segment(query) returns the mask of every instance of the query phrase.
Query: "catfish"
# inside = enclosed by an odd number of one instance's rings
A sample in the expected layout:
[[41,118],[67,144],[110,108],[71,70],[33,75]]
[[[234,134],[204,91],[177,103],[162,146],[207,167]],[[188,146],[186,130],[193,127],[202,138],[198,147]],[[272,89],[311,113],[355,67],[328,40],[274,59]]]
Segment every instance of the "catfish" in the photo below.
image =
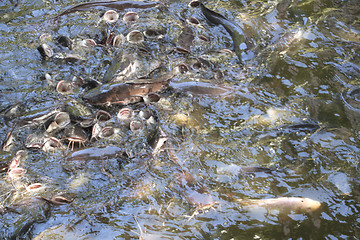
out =
[[94,9],[103,9],[107,10],[111,9],[115,10],[119,10],[119,11],[130,8],[136,8],[141,9],[152,8],[157,6],[161,3],[157,2],[152,2],[132,1],[100,1],[96,2],[89,2],[83,3],[73,6],[59,14],[55,17],[55,19],[65,15],[79,11],[86,11]]
[[242,63],[242,59],[247,60],[253,57],[251,53],[245,54],[246,52],[253,48],[254,44],[253,43],[245,34],[242,27],[241,27],[236,23],[226,18],[220,14],[209,9],[199,2],[199,5],[202,12],[206,19],[211,23],[217,25],[222,25],[225,29],[230,35],[233,41],[233,46],[234,50],[240,61]]

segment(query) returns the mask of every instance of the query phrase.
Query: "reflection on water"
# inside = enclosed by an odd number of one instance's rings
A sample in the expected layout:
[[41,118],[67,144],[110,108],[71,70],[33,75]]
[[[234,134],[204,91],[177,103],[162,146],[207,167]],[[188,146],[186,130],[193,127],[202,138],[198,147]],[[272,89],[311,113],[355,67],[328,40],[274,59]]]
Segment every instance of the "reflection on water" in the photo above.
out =
[[[63,16],[55,21],[53,17],[79,1],[4,1],[0,2],[0,127],[3,149],[0,153],[0,238],[49,239],[134,239],[275,239],[284,238],[327,239],[360,238],[359,120],[359,75],[359,1],[255,1],[247,0],[206,2],[206,6],[242,26],[245,33],[255,45],[256,58],[241,63],[232,51],[232,38],[222,26],[208,23],[199,9],[190,7],[187,2],[169,2],[154,8],[119,11],[120,18],[116,24],[100,21],[105,9],[99,9]],[[180,72],[171,75],[171,89],[161,94],[160,101],[132,107],[135,111],[133,123],[159,124],[168,142],[159,153],[154,153],[154,133],[137,131],[119,121],[119,106],[102,108],[110,113],[110,121],[91,120],[100,108],[89,105],[81,99],[88,90],[112,79],[115,71],[118,81],[134,80],[139,77],[159,79],[180,65]],[[319,211],[300,213],[261,209],[250,210],[241,204],[240,199],[268,199],[282,197],[302,197],[321,202]],[[68,111],[73,121],[64,128],[75,129],[82,122],[83,137],[46,132],[56,112]],[[139,44],[126,42],[126,35],[133,30],[147,31],[143,42]],[[36,48],[47,43],[54,51],[54,57],[42,57]],[[128,11],[136,11],[140,17],[134,22],[125,23],[121,18]],[[57,93],[56,86],[62,80],[68,82],[72,90],[64,94]],[[61,196],[72,202],[59,205],[45,199]],[[67,37],[72,41],[71,48],[57,43],[60,36]],[[154,116],[154,123],[143,119],[148,109]],[[110,31],[118,36],[115,46],[111,46]],[[29,191],[29,185],[41,182],[41,188]],[[27,149],[27,155],[15,154],[22,149]],[[88,39],[93,39],[97,45],[92,47]],[[148,29],[156,33],[150,37]],[[46,145],[50,151],[40,150]]]

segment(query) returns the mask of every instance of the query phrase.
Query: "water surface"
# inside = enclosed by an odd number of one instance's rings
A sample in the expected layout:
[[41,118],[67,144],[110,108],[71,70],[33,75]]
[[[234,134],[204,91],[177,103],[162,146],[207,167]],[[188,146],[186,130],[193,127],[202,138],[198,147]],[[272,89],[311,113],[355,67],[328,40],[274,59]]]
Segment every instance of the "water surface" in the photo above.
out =
[[[25,149],[24,142],[29,133],[44,133],[45,127],[21,128],[15,124],[20,119],[57,109],[72,101],[84,104],[93,114],[99,108],[87,105],[80,99],[87,89],[81,88],[66,96],[56,93],[56,82],[81,77],[86,81],[97,80],[101,82],[111,60],[118,54],[130,54],[139,59],[143,72],[147,73],[154,58],[164,64],[163,72],[172,71],[180,62],[190,65],[190,72],[178,75],[172,81],[175,86],[184,86],[183,82],[202,82],[232,90],[225,94],[199,94],[186,87],[164,93],[160,102],[150,104],[158,116],[160,126],[168,136],[179,163],[200,183],[209,189],[209,195],[216,203],[212,208],[200,210],[188,199],[189,193],[179,182],[179,167],[163,152],[153,157],[151,148],[142,136],[125,132],[118,138],[85,143],[85,147],[48,152],[28,150],[28,157],[20,164],[27,172],[21,179],[12,182],[5,170],[0,175],[0,210],[33,196],[51,197],[60,193],[72,199],[72,203],[53,207],[44,215],[39,208],[31,214],[25,210],[23,214],[0,218],[1,237],[6,238],[14,234],[23,221],[37,220],[22,237],[28,239],[113,239],[273,239],[360,239],[360,194],[359,161],[360,125],[359,64],[360,42],[359,1],[287,1],[207,1],[206,6],[220,13],[229,19],[245,26],[245,31],[256,44],[256,56],[253,60],[240,63],[235,54],[219,53],[219,49],[232,49],[232,39],[223,27],[209,24],[198,9],[189,7],[187,1],[169,1],[163,7],[142,10],[130,9],[139,13],[140,18],[136,23],[126,24],[121,19],[126,11],[120,12],[120,19],[116,25],[108,25],[98,22],[105,11],[99,10],[70,14],[56,21],[51,18],[80,1],[4,1],[0,2],[0,112],[0,139],[5,139],[8,132],[14,130],[15,141],[11,149],[0,153],[0,165],[10,162],[18,150]],[[166,30],[162,39],[146,39],[141,46],[151,53],[145,53],[136,45],[126,43],[120,48],[100,46],[76,50],[83,60],[72,62],[60,60],[43,60],[36,48],[43,43],[49,44],[58,52],[65,52],[55,43],[58,36],[81,39],[92,38],[98,43],[104,40],[104,30],[109,29],[125,35],[135,29],[143,31],[151,27]],[[284,216],[277,211],[249,211],[240,205],[236,199],[263,199],[283,197],[307,197],[321,202],[321,210],[314,214],[292,214]],[[190,54],[173,52],[182,30],[186,25],[192,29],[194,36]],[[35,182],[41,182],[45,187],[29,194],[24,187]],[[269,167],[271,172],[245,172],[242,167]],[[206,59],[209,64],[196,69],[197,58]],[[194,25],[187,22],[190,17],[198,17],[200,24]],[[114,119],[120,106],[110,109]],[[188,121],[178,121],[180,114],[188,117]],[[127,152],[131,159],[123,159],[122,151]],[[45,80],[45,74],[51,74],[51,81]],[[201,40],[200,35],[206,36],[210,41]],[[74,156],[85,156],[76,160]],[[219,70],[223,77],[217,77]]]

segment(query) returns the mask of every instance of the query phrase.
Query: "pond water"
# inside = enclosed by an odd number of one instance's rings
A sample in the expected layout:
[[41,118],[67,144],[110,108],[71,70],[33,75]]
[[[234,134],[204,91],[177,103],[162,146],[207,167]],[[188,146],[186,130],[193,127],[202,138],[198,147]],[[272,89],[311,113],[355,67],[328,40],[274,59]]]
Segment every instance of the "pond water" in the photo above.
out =
[[[209,23],[197,7],[191,7],[187,1],[168,1],[158,7],[142,9],[132,8],[119,11],[120,17],[116,23],[101,22],[105,9],[71,13],[54,20],[55,15],[82,1],[3,0],[0,4],[0,136],[3,146],[0,156],[0,239],[15,239],[360,239],[360,122],[360,56],[360,2],[332,0],[271,1],[239,0],[207,1],[204,5],[243,27],[244,34],[255,44],[255,58],[241,61],[232,51],[232,38],[223,26]],[[82,99],[91,86],[107,82],[105,76],[115,59],[124,62],[123,55],[137,61],[137,69],[122,80],[133,80],[150,73],[161,63],[152,76],[160,76],[172,71],[180,64],[186,64],[190,70],[175,75],[170,81],[171,89],[162,92],[159,102],[129,106],[136,111],[148,109],[155,116],[157,129],[161,128],[168,141],[155,153],[150,145],[148,132],[132,131],[120,126],[117,113],[123,106],[91,106]],[[56,135],[61,143],[54,151],[28,148],[29,136],[47,136],[48,120],[34,125],[34,119],[59,110],[70,112],[72,126],[77,124],[72,115],[88,120],[100,109],[108,111],[112,118],[102,125],[115,126],[115,134],[68,145],[65,136]],[[310,213],[284,212],[285,205],[272,209],[245,206],[246,200],[301,196],[321,202],[320,208]],[[126,35],[133,30],[145,31],[150,28],[162,33],[154,38],[146,37],[142,43],[131,43],[125,40],[118,46],[104,45],[109,32]],[[19,166],[27,172],[12,177],[8,166],[19,150],[26,150]],[[60,94],[55,87],[62,80],[86,83],[69,94]],[[57,57],[43,59],[37,49],[43,43],[53,48]],[[73,39],[74,47],[70,50],[56,43],[61,35]],[[140,18],[127,24],[122,18],[127,11],[137,12]],[[51,203],[54,196],[62,196],[72,202],[58,205]],[[98,44],[93,47],[81,46],[83,39],[92,39]],[[34,183],[42,183],[42,188],[30,191],[26,187]],[[175,47],[185,45],[191,51],[174,51]],[[186,42],[185,31],[193,35],[193,41]],[[63,54],[78,54],[71,59]]]

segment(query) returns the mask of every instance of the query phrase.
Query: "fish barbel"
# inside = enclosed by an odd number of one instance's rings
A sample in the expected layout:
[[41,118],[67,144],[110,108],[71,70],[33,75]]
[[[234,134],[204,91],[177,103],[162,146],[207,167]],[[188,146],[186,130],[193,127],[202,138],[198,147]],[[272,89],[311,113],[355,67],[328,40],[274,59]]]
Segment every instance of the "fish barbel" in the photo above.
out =
[[270,209],[275,209],[284,212],[306,213],[311,213],[315,211],[320,208],[321,204],[321,203],[315,200],[309,198],[293,197],[282,197],[278,198],[274,198],[257,200],[243,199],[238,200],[241,204],[245,206],[258,207],[262,207],[272,210]]

